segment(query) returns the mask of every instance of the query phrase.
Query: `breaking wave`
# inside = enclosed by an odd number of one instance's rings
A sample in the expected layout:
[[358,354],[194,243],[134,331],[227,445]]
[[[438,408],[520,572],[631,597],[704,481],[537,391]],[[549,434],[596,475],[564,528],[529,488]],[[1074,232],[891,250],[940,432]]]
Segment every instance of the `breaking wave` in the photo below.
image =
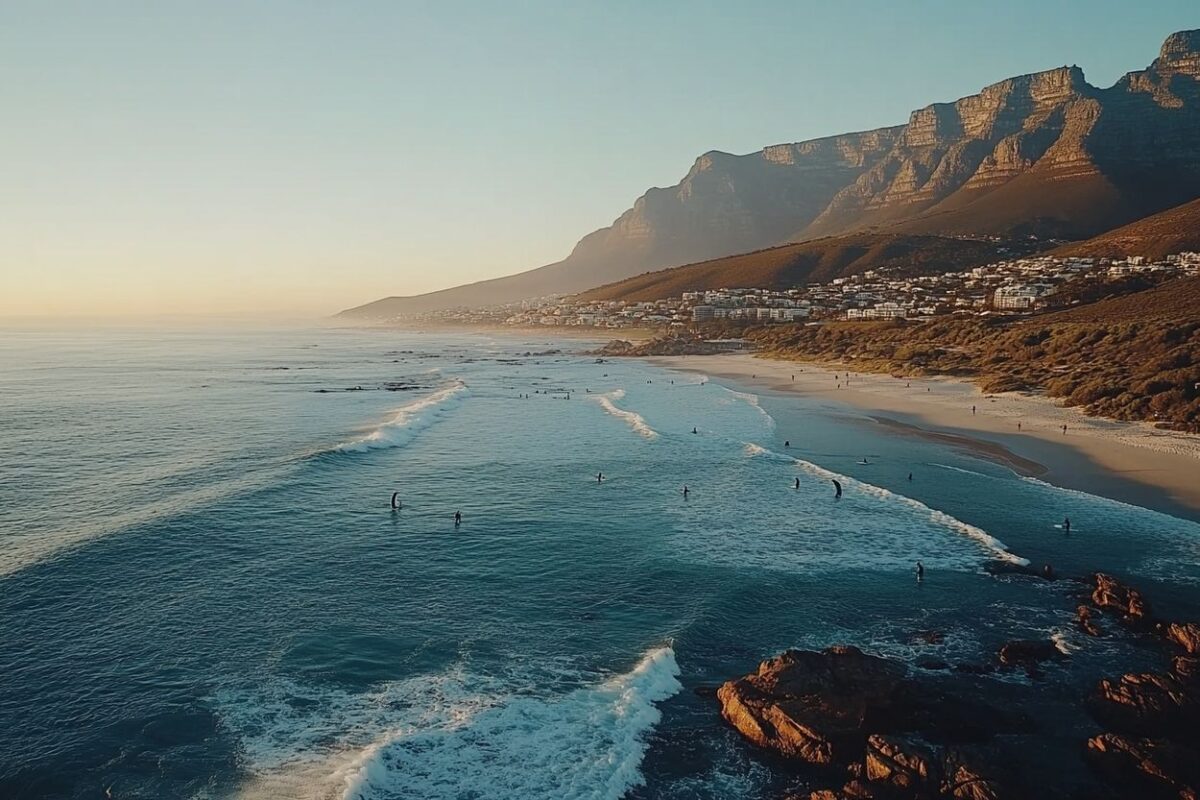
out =
[[984,530],[939,510],[932,508],[917,500],[875,485],[829,470],[807,461],[771,451],[752,443],[745,443],[744,451],[749,457],[766,456],[779,461],[792,463],[808,474],[827,480],[839,480],[847,493],[854,491],[888,502],[895,502],[912,508],[926,515],[934,523],[966,535],[980,543],[999,559],[1027,567],[1029,561],[1010,552],[1004,543]]
[[396,410],[389,419],[364,437],[337,445],[332,450],[336,452],[365,452],[369,450],[404,446],[410,442],[418,432],[427,428],[455,407],[467,392],[467,384],[459,380],[424,397],[413,401]]
[[400,681],[367,696],[338,692],[290,694],[298,688],[290,687],[283,698],[222,697],[223,721],[239,735],[242,753],[254,778],[241,792],[243,798],[340,798],[344,800],[381,800],[385,798],[487,797],[496,800],[522,800],[540,797],[618,799],[645,781],[641,770],[649,733],[662,718],[657,705],[680,691],[679,670],[672,648],[665,646],[647,652],[633,669],[600,683],[551,697],[502,690],[495,679],[471,678],[455,673]]
[[651,428],[643,417],[635,412],[620,408],[612,401],[622,399],[625,395],[624,390],[617,389],[609,393],[591,395],[588,397],[599,404],[607,413],[624,421],[638,434],[648,439],[655,439],[659,436],[658,432]]
[[772,431],[776,425],[775,420],[766,410],[762,408],[758,396],[754,394],[742,392],[724,387],[728,392],[735,397],[742,400],[757,410],[766,420]]

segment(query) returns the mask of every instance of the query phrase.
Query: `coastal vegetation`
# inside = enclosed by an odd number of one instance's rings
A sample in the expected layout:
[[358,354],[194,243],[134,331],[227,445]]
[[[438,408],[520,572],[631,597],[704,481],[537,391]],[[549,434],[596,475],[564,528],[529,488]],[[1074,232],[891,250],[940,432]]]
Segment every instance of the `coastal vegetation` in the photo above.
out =
[[853,364],[854,370],[891,373],[900,376],[946,375],[976,378],[984,392],[1041,391],[1087,413],[1122,420],[1152,421],[1163,427],[1192,432],[1200,432],[1200,278],[1186,278],[1128,296],[1109,299],[1070,310],[1015,321],[1011,318],[945,318],[926,321],[835,322],[821,325],[790,325],[749,328],[744,334],[767,357]]

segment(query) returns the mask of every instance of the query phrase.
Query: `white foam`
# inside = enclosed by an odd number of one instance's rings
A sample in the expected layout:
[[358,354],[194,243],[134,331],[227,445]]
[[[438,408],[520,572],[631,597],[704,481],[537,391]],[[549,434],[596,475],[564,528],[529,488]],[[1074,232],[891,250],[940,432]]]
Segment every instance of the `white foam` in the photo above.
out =
[[365,452],[369,450],[404,446],[413,439],[418,432],[430,426],[454,407],[467,392],[467,385],[459,380],[428,395],[413,401],[395,410],[390,418],[364,437],[337,445],[333,450],[339,452]]
[[760,401],[758,395],[742,392],[724,387],[727,392],[735,397],[742,400],[757,410],[761,416],[763,416],[772,430],[776,427],[776,423],[773,417],[761,407]]
[[861,493],[889,502],[900,503],[923,513],[934,523],[964,534],[980,543],[998,558],[1016,564],[1027,566],[1029,561],[1010,552],[1004,543],[982,529],[958,519],[950,514],[932,508],[917,500],[842,474],[831,471],[813,463],[767,450],[758,445],[747,443],[744,451],[751,456],[767,456],[779,460],[791,462],[807,473],[826,480],[837,480],[842,484],[845,493],[855,490]]
[[237,696],[226,721],[240,737],[248,771],[256,777],[242,792],[243,797],[341,798],[347,800],[486,797],[495,800],[524,800],[528,798],[620,798],[645,780],[640,770],[650,730],[662,719],[657,704],[680,691],[679,669],[670,646],[650,650],[630,672],[556,696],[539,696],[524,690],[505,693],[496,680],[452,673],[402,681],[366,696],[334,691],[314,702],[302,696],[280,715],[275,701],[258,702],[259,712],[247,716],[243,709],[257,705]]
[[964,474],[968,474],[981,477],[989,478],[993,477],[983,473],[954,466],[937,463],[931,463],[931,466]]
[[607,413],[624,421],[637,433],[647,439],[655,439],[659,436],[658,432],[651,428],[644,418],[635,412],[620,408],[612,401],[622,399],[625,395],[624,390],[618,389],[608,393],[588,395],[588,399],[592,399],[600,405]]

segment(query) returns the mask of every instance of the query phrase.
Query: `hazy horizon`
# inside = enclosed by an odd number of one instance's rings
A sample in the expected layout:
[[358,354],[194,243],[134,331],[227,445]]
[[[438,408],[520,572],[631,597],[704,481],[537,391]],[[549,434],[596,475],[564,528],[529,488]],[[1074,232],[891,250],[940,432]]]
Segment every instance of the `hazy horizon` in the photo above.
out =
[[573,7],[534,2],[515,8],[472,2],[449,7],[365,2],[348,9],[269,2],[253,5],[9,4],[2,14],[0,61],[10,78],[1,92],[15,122],[1,133],[6,158],[2,202],[0,319],[166,315],[322,316],[388,295],[414,294],[517,272],[563,259],[581,236],[609,223],[650,186],[672,186],[704,151],[752,152],[767,145],[903,123],[914,108],[958,98],[1007,77],[1076,62],[1097,87],[1150,63],[1165,35],[1199,25],[1192,4],[1168,0],[1137,8],[1113,2],[1042,5],[1027,0],[1006,6],[1004,15],[941,1],[904,9],[877,2],[859,8],[853,30],[834,8],[766,2],[734,10],[710,3]]

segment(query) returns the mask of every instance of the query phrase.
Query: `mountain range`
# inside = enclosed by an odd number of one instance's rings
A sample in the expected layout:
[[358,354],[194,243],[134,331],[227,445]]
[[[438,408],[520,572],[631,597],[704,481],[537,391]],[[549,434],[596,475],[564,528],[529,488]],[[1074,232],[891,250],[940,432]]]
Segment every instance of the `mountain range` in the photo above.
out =
[[796,242],[864,233],[970,238],[987,236],[1086,239],[1200,196],[1200,29],[1170,34],[1150,67],[1127,74],[1107,89],[1089,85],[1079,67],[1067,66],[1004,80],[952,103],[936,103],[913,112],[907,124],[770,147],[742,156],[713,151],[700,156],[684,178],[672,188],[651,188],[611,225],[586,235],[563,261],[514,275],[411,297],[389,297],[342,313],[348,317],[380,319],[453,307],[492,305],[549,294],[574,293],[650,271]]

